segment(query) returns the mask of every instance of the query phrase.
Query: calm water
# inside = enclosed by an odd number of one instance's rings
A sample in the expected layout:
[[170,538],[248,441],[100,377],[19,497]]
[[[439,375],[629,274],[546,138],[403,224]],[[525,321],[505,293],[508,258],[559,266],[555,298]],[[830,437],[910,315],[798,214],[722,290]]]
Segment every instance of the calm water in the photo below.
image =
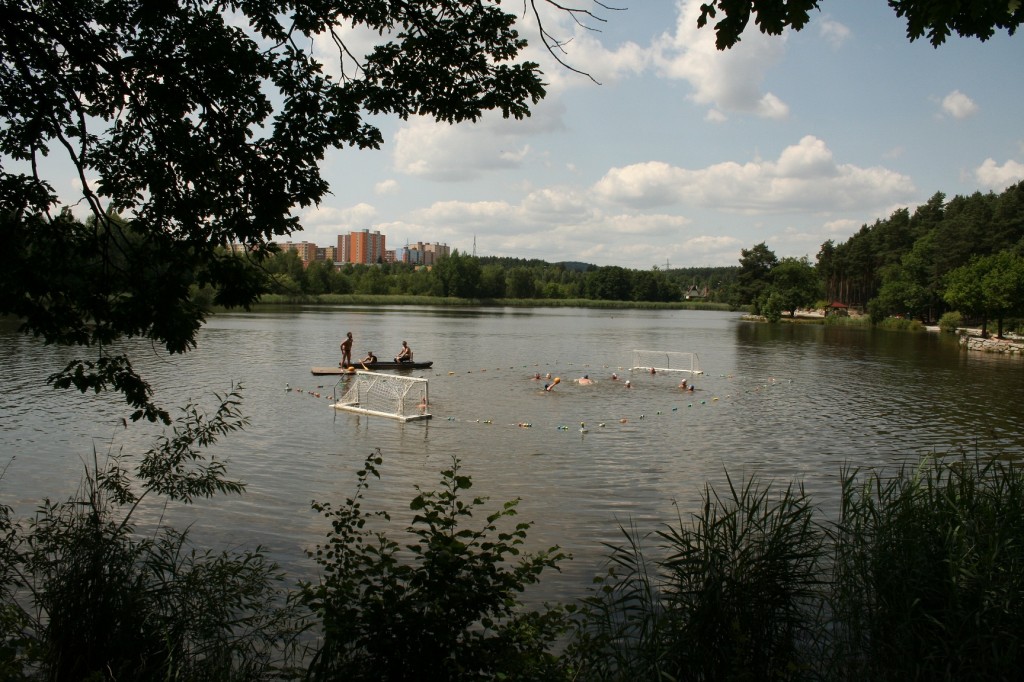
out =
[[[563,309],[306,308],[217,316],[201,331],[198,351],[170,360],[146,344],[133,345],[134,362],[169,409],[191,398],[211,406],[211,396],[241,382],[250,427],[220,443],[214,451],[249,488],[243,497],[201,502],[186,510],[145,509],[143,524],[164,514],[176,523],[192,522],[196,538],[217,547],[262,545],[294,575],[308,578],[314,566],[302,554],[322,537],[327,524],[310,510],[311,499],[341,502],[354,492],[354,473],[375,447],[384,453],[383,479],[371,487],[370,500],[403,516],[417,484],[432,489],[454,455],[474,481],[474,493],[490,497],[492,506],[519,497],[520,519],[537,522],[529,537],[532,547],[562,544],[576,559],[545,579],[544,597],[578,596],[599,568],[604,552],[600,543],[620,540],[619,523],[649,530],[695,508],[705,483],[754,474],[784,482],[799,479],[826,510],[835,502],[842,465],[875,467],[959,448],[1023,456],[1024,361],[960,351],[954,339],[934,334],[905,334],[804,325],[759,325],[741,321],[736,314],[686,311],[606,311]],[[18,335],[0,326],[0,440],[0,500],[28,514],[44,495],[58,500],[74,492],[86,463],[112,452],[136,452],[154,433],[149,426],[120,426],[126,411],[116,399],[48,389],[43,381],[73,354]],[[403,423],[333,411],[328,397],[342,388],[335,377],[310,377],[310,366],[337,364],[340,339],[351,329],[357,358],[370,349],[389,359],[406,338],[420,360],[434,360],[434,369],[416,374],[428,377],[433,421]],[[696,380],[697,392],[683,395],[676,376],[624,374],[634,348],[697,352],[705,374]],[[531,378],[536,371],[561,377],[562,383],[550,394]],[[634,382],[631,390],[609,379],[613,371]],[[586,372],[597,383],[590,387],[572,382]]]

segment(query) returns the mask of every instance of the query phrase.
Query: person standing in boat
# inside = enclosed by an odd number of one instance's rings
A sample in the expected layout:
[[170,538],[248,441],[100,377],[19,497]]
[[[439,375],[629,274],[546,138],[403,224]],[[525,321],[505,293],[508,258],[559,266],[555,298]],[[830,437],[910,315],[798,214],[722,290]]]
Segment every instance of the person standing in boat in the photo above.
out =
[[351,352],[353,344],[353,335],[351,331],[349,331],[340,346],[342,357],[341,362],[338,366],[345,367],[349,367],[352,363],[351,356]]
[[404,339],[402,342],[402,347],[398,355],[393,359],[398,363],[408,363],[413,361],[413,352]]

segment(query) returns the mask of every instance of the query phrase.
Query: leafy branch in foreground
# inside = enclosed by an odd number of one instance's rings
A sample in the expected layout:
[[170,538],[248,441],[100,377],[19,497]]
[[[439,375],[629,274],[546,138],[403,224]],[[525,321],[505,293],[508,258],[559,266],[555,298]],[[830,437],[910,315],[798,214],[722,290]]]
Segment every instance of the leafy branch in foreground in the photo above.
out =
[[163,525],[147,536],[139,536],[131,518],[148,491],[180,503],[225,492],[242,492],[242,484],[224,479],[224,465],[201,454],[221,436],[242,427],[246,421],[238,416],[239,388],[218,398],[219,408],[208,418],[193,403],[184,409],[171,436],[162,436],[144,456],[134,476],[115,459],[102,466],[95,452],[79,493],[61,504],[45,500],[29,522],[14,522],[9,508],[0,508],[0,671],[4,679],[103,680],[270,680],[291,674],[303,626],[276,565],[266,560],[260,548],[234,553],[199,550],[190,545],[188,534]]
[[[381,147],[380,117],[421,117],[451,123],[478,121],[489,110],[521,120],[546,93],[540,66],[522,56],[527,43],[517,30],[517,16],[496,0],[301,0],[169,2],[156,8],[142,0],[112,2],[0,0],[0,236],[7,258],[0,275],[0,314],[20,318],[23,330],[48,342],[94,350],[101,361],[75,360],[57,374],[57,385],[123,391],[138,418],[167,420],[167,413],[152,404],[149,388],[127,363],[101,363],[109,343],[124,337],[149,339],[173,355],[191,350],[209,310],[192,292],[210,290],[214,306],[250,307],[267,288],[266,275],[257,267],[275,251],[274,242],[301,229],[298,212],[321,202],[331,190],[319,167],[330,149]],[[574,17],[596,18],[591,11],[550,0],[526,0]],[[72,196],[60,196],[56,188],[68,188],[68,163],[77,188]],[[558,59],[555,42],[541,24],[542,41]],[[88,213],[82,221],[72,209]]]
[[470,477],[460,474],[458,458],[441,475],[441,490],[428,492],[419,490],[410,507],[415,516],[406,531],[414,541],[403,545],[388,537],[381,525],[390,522],[390,514],[362,510],[369,476],[379,477],[380,451],[370,455],[359,473],[356,494],[337,509],[326,503],[314,503],[312,507],[332,521],[327,543],[311,553],[324,573],[317,584],[303,584],[303,600],[322,623],[322,638],[310,668],[310,679],[383,680],[416,679],[448,680],[493,679],[541,680],[560,679],[558,660],[550,648],[567,627],[565,610],[557,606],[526,612],[518,596],[548,568],[556,568],[566,556],[555,546],[539,553],[520,555],[530,523],[517,523],[512,530],[501,530],[498,524],[515,516],[517,500],[506,502],[500,510],[487,515],[479,528],[467,527],[484,498],[460,499],[461,493],[471,487]]

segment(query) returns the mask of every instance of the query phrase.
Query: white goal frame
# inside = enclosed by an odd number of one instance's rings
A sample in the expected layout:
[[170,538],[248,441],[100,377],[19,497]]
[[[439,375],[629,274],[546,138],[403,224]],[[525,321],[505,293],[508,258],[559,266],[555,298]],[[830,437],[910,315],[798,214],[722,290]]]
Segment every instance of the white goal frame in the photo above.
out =
[[390,418],[405,422],[432,418],[429,408],[428,389],[428,379],[422,378],[362,370],[358,370],[339,401],[332,405],[333,408],[356,413]]
[[700,367],[699,358],[695,353],[657,350],[634,350],[630,370],[635,371],[643,370],[648,372],[653,369],[657,372],[673,372],[688,373],[692,375],[704,374]]

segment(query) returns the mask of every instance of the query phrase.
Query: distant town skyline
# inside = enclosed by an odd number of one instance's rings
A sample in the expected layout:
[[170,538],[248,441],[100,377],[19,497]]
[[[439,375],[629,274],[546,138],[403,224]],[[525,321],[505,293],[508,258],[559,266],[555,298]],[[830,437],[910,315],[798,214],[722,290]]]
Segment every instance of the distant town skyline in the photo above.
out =
[[451,250],[448,245],[439,243],[407,242],[402,246],[395,249],[386,249],[386,235],[377,230],[362,229],[336,235],[336,244],[331,246],[321,246],[311,241],[295,241],[277,242],[282,251],[296,251],[304,266],[315,261],[332,262],[336,264],[366,264],[399,262],[414,265],[433,265],[442,257],[449,255]]

